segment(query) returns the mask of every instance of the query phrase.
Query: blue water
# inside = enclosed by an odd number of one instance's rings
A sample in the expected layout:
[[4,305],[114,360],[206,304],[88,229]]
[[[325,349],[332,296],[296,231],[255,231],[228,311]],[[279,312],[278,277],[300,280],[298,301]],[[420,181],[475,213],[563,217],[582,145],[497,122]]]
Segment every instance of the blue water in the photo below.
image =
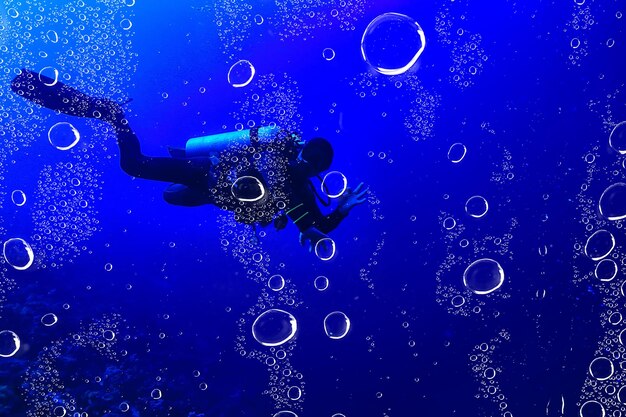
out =
[[[598,204],[608,186],[626,181],[619,139],[626,119],[625,3],[617,1],[528,2],[333,0],[292,1],[4,0],[0,8],[0,137],[0,234],[4,249],[0,273],[0,332],[0,370],[0,416],[317,416],[623,416],[626,412],[626,350],[622,342],[625,270],[623,220],[610,220]],[[191,208],[168,205],[161,196],[168,184],[131,177],[121,170],[114,131],[102,121],[57,114],[20,98],[8,88],[21,67],[58,75],[60,81],[91,94],[125,102],[124,111],[146,155],[167,156],[167,146],[183,147],[189,138],[275,123],[308,139],[321,135],[332,143],[335,156],[330,170],[342,172],[352,190],[363,181],[369,194],[330,235],[337,248],[333,259],[324,262],[298,243],[298,228],[291,222],[281,231],[236,223],[232,214],[210,205]],[[296,336],[275,348],[258,343],[252,331],[256,318],[272,308],[292,313],[297,326]],[[65,151],[52,146],[47,134],[56,123],[71,123],[81,137],[75,146]],[[323,318],[338,310],[351,321],[347,334],[337,340],[326,335]],[[226,75],[239,60],[247,60],[256,70],[249,84],[236,88]],[[472,290],[472,264],[482,259],[494,260],[503,269],[476,272],[489,293]],[[424,35],[426,46],[414,64],[397,75],[382,74],[374,61],[398,70],[422,47],[417,24]],[[488,212],[471,215],[470,196],[483,196]],[[388,12],[405,16],[384,21],[377,31],[367,32],[368,24]],[[276,273],[285,277],[285,288],[273,292],[266,283]],[[616,244],[600,242],[589,239],[597,230],[608,230]],[[457,142],[467,151],[457,164],[449,150]],[[330,286],[321,292],[313,284],[316,277],[327,276]],[[360,48],[365,40],[370,53],[367,63]]]

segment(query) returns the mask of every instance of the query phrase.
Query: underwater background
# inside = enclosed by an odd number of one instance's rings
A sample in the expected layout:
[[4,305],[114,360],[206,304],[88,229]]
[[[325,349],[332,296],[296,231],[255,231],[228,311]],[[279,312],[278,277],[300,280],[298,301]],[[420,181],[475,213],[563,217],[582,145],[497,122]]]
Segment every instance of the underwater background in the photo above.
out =
[[[410,0],[3,0],[0,10],[0,241],[0,416],[183,416],[353,417],[358,416],[626,416],[625,250],[626,186],[626,61],[624,1],[546,1]],[[121,171],[114,131],[103,121],[56,114],[12,93],[10,83],[23,67],[42,73],[90,94],[123,102],[127,118],[148,155],[167,156],[168,146],[183,147],[189,138],[276,124],[308,139],[321,135],[332,143],[335,153],[329,180],[355,188],[361,181],[369,187],[367,202],[357,206],[331,235],[337,251],[329,261],[301,247],[294,223],[279,231],[237,223],[232,213],[213,206],[188,208],[166,204],[161,195],[168,184],[132,178]]]

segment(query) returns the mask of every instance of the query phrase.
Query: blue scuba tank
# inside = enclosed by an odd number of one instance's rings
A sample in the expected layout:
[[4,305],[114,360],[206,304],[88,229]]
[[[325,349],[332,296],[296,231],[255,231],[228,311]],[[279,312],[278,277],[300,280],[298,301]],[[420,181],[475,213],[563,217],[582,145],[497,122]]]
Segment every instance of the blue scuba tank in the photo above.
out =
[[253,140],[262,143],[270,143],[281,130],[278,126],[265,126],[259,128],[230,132],[200,137],[192,138],[187,141],[185,148],[185,152],[186,156],[191,158],[200,157],[208,157],[218,154],[232,146],[253,144]]

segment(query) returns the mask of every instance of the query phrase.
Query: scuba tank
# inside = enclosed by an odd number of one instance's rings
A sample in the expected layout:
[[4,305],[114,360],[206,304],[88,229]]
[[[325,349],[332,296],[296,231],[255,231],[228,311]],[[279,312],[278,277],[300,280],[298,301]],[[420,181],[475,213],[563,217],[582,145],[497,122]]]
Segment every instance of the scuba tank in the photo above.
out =
[[278,126],[265,126],[259,128],[230,132],[200,137],[192,138],[186,142],[185,151],[185,155],[190,158],[199,157],[209,157],[216,154],[233,147],[248,145],[250,144],[254,146],[257,142],[267,144],[272,142],[281,130]]

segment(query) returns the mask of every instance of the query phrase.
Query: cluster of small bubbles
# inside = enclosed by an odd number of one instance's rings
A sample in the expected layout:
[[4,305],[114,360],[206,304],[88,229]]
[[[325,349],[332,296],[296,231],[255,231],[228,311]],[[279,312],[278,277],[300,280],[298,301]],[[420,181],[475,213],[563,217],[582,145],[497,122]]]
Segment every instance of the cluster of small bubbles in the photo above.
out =
[[[623,121],[623,117],[620,107],[624,101],[626,91],[621,84],[609,93],[599,94],[597,98],[588,100],[588,104],[589,110],[599,116],[603,124],[604,129],[607,133],[611,132]],[[620,145],[613,147],[610,135],[609,138],[609,143],[613,149],[619,152]]]
[[587,37],[590,31],[596,22],[590,6],[580,2],[574,2],[571,16],[567,24],[567,30],[564,32],[572,37],[568,39],[570,51],[568,55],[568,62],[573,66],[580,66],[582,59],[589,54],[589,44]]
[[[295,346],[296,341],[294,337],[297,324],[291,312],[297,310],[302,304],[296,290],[280,272],[283,264],[278,268],[271,266],[271,256],[263,247],[263,231],[257,236],[251,227],[239,224],[231,215],[226,214],[219,216],[221,245],[224,250],[232,255],[246,271],[246,276],[253,281],[263,285],[256,303],[243,313],[237,323],[238,333],[235,343],[235,350],[243,357],[257,360],[266,366],[269,374],[269,387],[262,392],[271,398],[277,408],[301,408],[303,398],[292,400],[287,397],[285,387],[296,385],[303,389],[302,374],[296,371],[291,365],[289,358]],[[253,328],[253,337],[249,337]],[[258,261],[253,260],[258,255]]]
[[405,75],[400,78],[396,77],[390,77],[371,72],[363,72],[355,77],[347,83],[355,89],[355,93],[362,99],[378,96],[379,92],[387,90],[394,91],[394,95],[399,94],[394,90],[398,90],[402,97],[402,102],[408,103],[408,109],[402,109],[404,116],[404,124],[411,137],[416,141],[427,139],[433,136],[436,118],[436,111],[439,107],[441,102],[441,95],[426,89],[416,75]]
[[236,103],[240,110],[232,115],[235,120],[244,121],[249,125],[249,121],[253,121],[258,126],[275,125],[292,132],[299,132],[302,121],[302,117],[299,111],[299,106],[302,100],[297,82],[286,74],[281,75],[267,74],[259,77],[249,88],[247,99]]
[[503,158],[501,163],[498,163],[491,176],[490,181],[500,184],[504,184],[509,183],[515,179],[515,173],[514,169],[515,167],[512,161],[512,153],[507,149],[503,149]]
[[508,409],[507,397],[503,392],[499,381],[499,377],[503,371],[502,366],[494,362],[494,354],[503,343],[510,341],[510,335],[508,331],[503,329],[494,337],[489,342],[485,342],[475,345],[469,356],[469,365],[475,380],[478,384],[478,392],[475,397],[488,400],[493,403],[497,404],[500,415],[504,417],[510,416]]
[[58,360],[71,352],[75,352],[79,348],[92,349],[108,361],[116,361],[120,355],[117,344],[117,339],[108,340],[105,336],[107,330],[117,332],[121,329],[123,322],[120,316],[113,313],[94,320],[87,324],[80,330],[58,340],[54,341],[40,352],[37,358],[26,370],[22,386],[27,407],[26,417],[44,417],[70,415],[87,415],[86,411],[82,412],[77,400],[78,396],[72,392],[76,387],[70,390],[61,376],[66,371],[61,368],[65,362]]
[[[581,416],[601,415],[593,413],[603,407],[607,410],[613,410],[614,415],[623,415],[626,411],[626,398],[623,387],[619,383],[626,375],[626,369],[623,365],[623,361],[626,356],[622,332],[608,329],[600,341],[592,359],[589,363],[587,375],[577,403]],[[609,326],[613,327],[617,324],[603,323],[603,327]]]
[[[599,271],[600,275],[606,278],[612,276],[609,266],[606,262],[601,266],[595,264],[593,269],[582,269],[576,261],[580,256],[597,262],[609,256],[615,260],[621,258],[621,251],[617,249],[619,232],[623,227],[623,195],[620,184],[626,180],[626,176],[621,168],[621,155],[617,152],[607,156],[598,154],[599,147],[595,146],[591,151],[586,153],[583,158],[587,174],[576,197],[578,214],[580,218],[579,223],[584,234],[577,238],[574,245],[574,282],[580,282],[589,279],[598,281],[595,276],[595,270]],[[608,157],[608,161],[603,160]]]
[[[8,52],[0,60],[6,70],[0,74],[0,81],[7,86],[19,68],[30,68],[53,79],[53,83],[64,81],[88,94],[105,97],[123,97],[122,88],[132,75],[135,68],[130,30],[122,35],[118,23],[129,15],[126,5],[119,1],[101,1],[99,5],[87,5],[84,1],[56,2],[37,7],[31,2],[7,0],[5,4],[10,10],[11,24],[5,24],[3,15],[1,32],[3,52]],[[30,207],[35,225],[34,233],[28,240],[35,252],[35,262],[55,268],[86,249],[84,243],[96,229],[93,205],[88,210],[80,205],[93,202],[91,191],[82,187],[87,196],[79,201],[74,199],[81,191],[62,174],[46,165],[41,174],[37,189],[32,198],[35,207]],[[10,93],[3,96],[3,111],[0,115],[0,134],[5,145],[0,152],[0,166],[5,167],[4,161],[12,157],[17,169],[21,169],[29,153],[24,150],[46,136],[47,131],[53,141],[70,138],[69,142],[59,143],[59,149],[75,146],[65,157],[76,160],[91,158],[89,167],[99,158],[94,149],[106,149],[104,132],[109,133],[100,121],[86,121],[85,125],[94,127],[88,145],[85,140],[75,147],[77,129],[62,129],[70,125],[58,125],[58,116],[47,110],[40,111],[39,106]],[[18,189],[12,193],[14,204],[19,207],[26,204],[26,195]],[[78,170],[78,179],[85,171],[95,178],[95,169],[83,166],[76,168],[61,168],[65,171]],[[6,290],[13,287],[12,281],[0,282],[0,302]],[[67,180],[68,185],[59,185]],[[57,188],[45,189],[50,185]],[[6,281],[3,274],[0,281]],[[54,45],[62,44],[63,48]]]
[[[287,181],[287,170],[290,159],[295,149],[295,141],[292,134],[281,129],[273,139],[254,145],[239,145],[230,147],[221,153],[219,159],[216,170],[216,182],[211,191],[214,194],[217,206],[234,213],[234,218],[241,223],[250,224],[256,223],[267,224],[271,223],[280,211],[289,205],[288,191],[286,187]],[[255,174],[250,177],[249,173]]]
[[488,56],[485,51],[481,46],[482,38],[480,34],[470,34],[466,31],[461,33],[461,37],[455,43],[451,53],[452,62],[449,68],[449,79],[452,84],[462,89],[466,88],[474,84],[478,76],[482,73],[484,62],[488,60]]
[[[513,260],[513,255],[510,250],[510,245],[514,231],[519,225],[517,218],[511,218],[508,222],[507,231],[499,236],[489,234],[480,239],[469,240],[462,237],[468,232],[468,226],[460,219],[455,219],[451,213],[441,212],[439,217],[448,254],[438,267],[435,277],[437,282],[436,301],[450,313],[456,315],[468,316],[474,314],[481,314],[489,299],[491,304],[496,299],[504,300],[510,298],[510,289],[501,287],[505,277],[504,272],[500,264],[491,258]],[[474,284],[470,284],[467,280],[470,275]],[[474,286],[479,285],[480,289]]]
[[[302,406],[305,382],[302,375],[293,368],[290,361],[296,342],[295,338],[296,322],[291,314],[276,307],[276,302],[285,303],[285,299],[279,300],[264,292],[258,299],[256,304],[248,309],[242,316],[237,323],[239,331],[236,338],[235,349],[243,356],[250,359],[255,359],[265,366],[269,375],[269,387],[262,392],[273,400],[276,408],[288,408],[300,410]],[[295,396],[295,390],[290,393],[288,387],[299,387],[300,396]],[[253,334],[252,340],[253,344],[249,343],[250,326]],[[297,308],[299,304],[293,304],[290,308]]]
[[[6,299],[8,293],[12,291],[16,288],[16,284],[13,277],[13,274],[6,274],[6,268],[3,266],[0,270],[0,309],[2,308]],[[0,259],[0,265],[4,264],[4,259]],[[0,228],[0,232],[2,232],[2,228]]]
[[385,238],[386,232],[382,231],[379,239],[377,240],[375,248],[368,260],[366,266],[360,268],[359,272],[359,276],[362,281],[367,284],[368,289],[370,289],[373,293],[375,286],[375,284],[371,274],[372,268],[378,265],[378,258],[381,252],[385,245]]
[[363,72],[349,81],[349,85],[355,88],[355,92],[360,98],[364,98],[368,96],[376,97],[380,88],[386,88],[388,79],[382,78],[378,75],[374,73],[370,72]]
[[458,10],[451,10],[451,8],[467,6],[467,1],[447,1],[442,4],[435,16],[435,32],[437,33],[438,41],[445,45],[452,45],[454,41],[453,36],[455,32],[453,28],[455,27],[457,17],[462,20],[466,20],[464,14]]
[[368,151],[367,156],[370,158],[377,159],[375,160],[385,161],[389,163],[393,163],[393,159],[391,157],[391,150],[386,150],[388,151],[377,151],[379,152],[372,151]]
[[576,284],[582,284],[584,288],[592,288],[601,298],[599,319],[602,332],[593,356],[590,360],[587,376],[576,404],[580,415],[585,417],[593,415],[623,415],[626,411],[624,400],[616,382],[626,379],[626,368],[623,364],[626,357],[623,314],[620,310],[626,290],[623,267],[625,256],[621,243],[623,224],[624,201],[619,184],[626,181],[626,176],[622,168],[622,153],[614,147],[611,153],[600,152],[607,142],[603,141],[603,147],[597,145],[583,155],[581,163],[586,171],[586,176],[581,183],[576,199],[579,222],[579,230],[574,243],[572,265],[572,281]]
[[60,267],[66,262],[71,262],[75,257],[87,248],[83,245],[99,228],[98,213],[96,209],[96,202],[101,198],[102,188],[101,174],[86,162],[65,163],[45,166],[40,174],[31,213],[35,227],[32,239],[32,246],[38,260],[43,266]]
[[468,24],[467,14],[468,10],[468,1],[447,1],[442,4],[435,17],[435,29],[439,43],[450,49],[449,79],[452,84],[462,89],[473,85],[483,69],[484,63],[488,60],[488,56],[482,46],[482,36],[478,33],[473,33],[464,27]]
[[232,58],[243,50],[242,45],[250,37],[253,23],[258,25],[263,23],[263,17],[255,13],[253,5],[247,1],[235,0],[218,0],[214,2],[215,23],[222,50],[229,58]]
[[368,348],[368,353],[372,353],[375,351],[376,347],[376,341],[374,336],[373,334],[371,335],[366,336],[365,340],[367,344]]
[[355,31],[355,25],[363,15],[368,0],[334,0],[330,1],[324,0],[310,0],[305,2],[297,0],[276,0],[278,35],[283,40],[298,38],[305,40],[314,37],[314,33],[325,28],[338,28],[345,31]]
[[404,80],[403,85],[407,88],[409,99],[411,100],[408,113],[405,118],[404,125],[414,141],[418,141],[433,137],[434,133],[436,117],[436,111],[439,107],[441,102],[441,95],[429,91],[421,84],[416,76],[413,75],[408,77]]

